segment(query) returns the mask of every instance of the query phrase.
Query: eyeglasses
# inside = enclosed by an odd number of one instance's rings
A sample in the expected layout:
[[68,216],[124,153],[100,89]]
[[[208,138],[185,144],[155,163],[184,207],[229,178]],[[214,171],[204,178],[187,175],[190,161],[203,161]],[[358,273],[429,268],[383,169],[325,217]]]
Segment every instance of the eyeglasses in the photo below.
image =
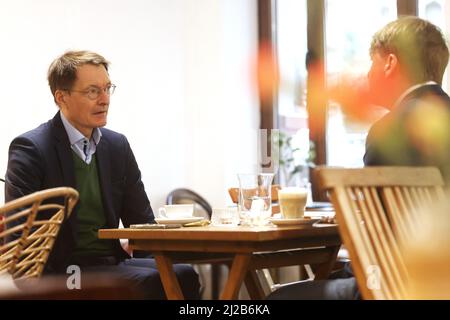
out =
[[106,93],[109,97],[111,95],[115,92],[116,86],[117,85],[111,84],[110,84],[103,88],[100,88],[96,86],[92,86],[85,90],[69,90],[69,89],[66,91],[73,92],[77,92],[81,93],[85,95],[90,99],[92,100],[96,100],[100,95],[102,91]]

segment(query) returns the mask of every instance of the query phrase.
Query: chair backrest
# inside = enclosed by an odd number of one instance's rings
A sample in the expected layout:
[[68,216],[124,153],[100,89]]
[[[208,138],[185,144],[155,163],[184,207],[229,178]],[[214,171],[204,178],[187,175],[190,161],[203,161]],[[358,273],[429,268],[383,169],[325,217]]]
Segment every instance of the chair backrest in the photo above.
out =
[[[2,233],[4,229],[4,224],[3,226],[2,222],[4,218],[1,214],[0,217],[0,233]],[[5,180],[1,178],[0,177],[0,182],[3,187],[4,187]],[[1,237],[0,239],[0,245],[3,244]],[[1,188],[1,193],[2,191],[4,195],[4,191],[3,188]]]
[[[273,214],[278,213],[280,212],[279,205],[275,204],[278,202],[278,190],[280,190],[282,186],[278,185],[272,185],[271,188],[272,208],[272,212]],[[228,192],[233,203],[237,204],[239,200],[239,188],[230,188],[229,187]]]
[[8,273],[15,279],[25,279],[37,277],[41,275],[62,223],[71,213],[78,199],[78,192],[74,189],[66,187],[42,190],[7,203],[0,208],[0,216],[4,217],[0,224],[6,227],[0,234],[0,239],[3,240],[0,245],[0,275]]
[[364,299],[404,299],[409,276],[401,249],[402,245],[412,238],[420,226],[418,216],[421,208],[444,199],[444,183],[438,168],[426,167],[370,167],[359,169],[345,169],[320,167],[317,171],[321,187],[329,192],[334,206],[341,236],[351,258],[353,270],[357,280],[360,291]]
[[191,203],[198,204],[208,216],[207,218],[211,218],[212,213],[212,209],[209,203],[201,196],[197,193],[189,189],[183,188],[179,188],[174,190],[169,193],[166,199],[166,204],[184,204]]

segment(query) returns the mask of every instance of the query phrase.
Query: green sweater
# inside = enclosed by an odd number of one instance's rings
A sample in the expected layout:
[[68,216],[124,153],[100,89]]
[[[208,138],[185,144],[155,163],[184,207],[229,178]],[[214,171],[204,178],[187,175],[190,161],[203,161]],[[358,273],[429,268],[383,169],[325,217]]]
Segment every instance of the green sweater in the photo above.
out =
[[79,199],[77,211],[77,218],[78,230],[77,234],[76,247],[73,253],[73,257],[86,256],[107,256],[114,255],[113,244],[113,240],[102,240],[98,239],[98,229],[107,227],[106,219],[103,206],[95,153],[92,158],[92,160],[89,165],[83,161],[72,151],[74,164],[76,184],[79,195]]

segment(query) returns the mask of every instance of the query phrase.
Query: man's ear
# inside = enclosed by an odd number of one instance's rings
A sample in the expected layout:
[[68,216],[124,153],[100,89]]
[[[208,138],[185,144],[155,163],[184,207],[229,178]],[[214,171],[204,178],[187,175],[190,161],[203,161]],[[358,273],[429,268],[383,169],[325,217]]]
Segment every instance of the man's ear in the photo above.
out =
[[384,68],[384,70],[386,77],[389,77],[397,71],[399,67],[399,63],[398,59],[396,55],[391,53],[387,56]]
[[55,96],[55,102],[60,106],[65,105],[66,101],[65,103],[66,96],[64,91],[60,90],[56,90],[55,93],[54,98]]

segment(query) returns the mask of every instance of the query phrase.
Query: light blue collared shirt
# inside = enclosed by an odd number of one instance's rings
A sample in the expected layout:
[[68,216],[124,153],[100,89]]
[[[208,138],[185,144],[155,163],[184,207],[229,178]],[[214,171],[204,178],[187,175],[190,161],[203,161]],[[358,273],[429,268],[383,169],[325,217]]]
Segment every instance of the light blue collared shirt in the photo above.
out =
[[60,113],[61,119],[69,139],[71,146],[71,148],[85,163],[90,164],[92,157],[96,151],[96,147],[100,141],[102,136],[101,132],[99,128],[94,128],[90,141],[80,132],[73,126],[70,123],[65,117],[61,111]]

